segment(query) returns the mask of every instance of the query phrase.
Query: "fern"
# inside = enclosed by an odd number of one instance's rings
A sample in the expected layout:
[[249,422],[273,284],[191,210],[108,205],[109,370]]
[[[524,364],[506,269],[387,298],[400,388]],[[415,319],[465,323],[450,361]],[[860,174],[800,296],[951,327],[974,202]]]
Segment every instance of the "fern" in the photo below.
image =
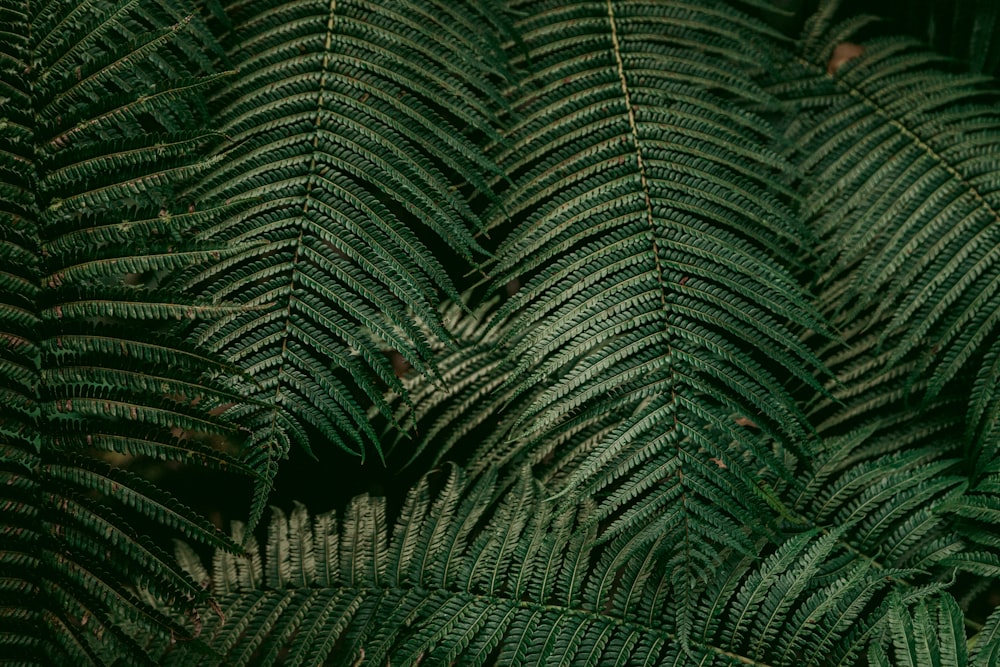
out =
[[[814,359],[780,323],[785,320],[820,325],[786,268],[796,258],[787,243],[804,245],[805,233],[769,189],[791,196],[779,177],[784,164],[763,145],[766,138],[754,132],[761,121],[733,110],[704,91],[710,86],[738,103],[768,103],[748,79],[725,69],[724,58],[693,63],[669,45],[671,22],[687,22],[676,39],[702,39],[725,56],[737,39],[751,46],[761,38],[719,8],[701,10],[679,3],[655,12],[616,15],[613,2],[562,5],[520,26],[537,74],[524,82],[525,96],[517,105],[526,120],[512,131],[512,146],[501,160],[508,172],[525,174],[506,194],[503,211],[519,222],[498,252],[497,281],[502,284],[516,277],[531,277],[501,313],[518,311],[512,330],[529,331],[511,350],[519,361],[509,381],[523,391],[575,361],[575,371],[536,398],[521,417],[534,425],[521,433],[550,428],[594,395],[626,391],[634,380],[651,386],[633,391],[639,396],[669,391],[672,383],[689,384],[691,394],[728,395],[728,402],[785,428],[787,438],[803,438],[809,427],[796,426],[796,409],[758,359],[734,344],[744,339],[750,348],[774,350],[772,359],[809,380]],[[583,361],[598,348],[605,363]],[[657,369],[678,379],[657,380]],[[758,177],[768,169],[779,172],[774,178]],[[549,42],[547,34],[559,34],[559,42]]]
[[185,610],[207,596],[141,528],[152,522],[215,547],[236,548],[205,519],[143,478],[102,461],[118,454],[256,474],[237,454],[219,451],[181,433],[216,432],[237,439],[235,423],[211,414],[212,408],[241,399],[230,369],[172,335],[172,318],[217,315],[229,307],[182,299],[178,294],[153,290],[144,276],[210,260],[226,252],[191,240],[175,200],[177,191],[210,166],[209,149],[217,143],[200,97],[190,93],[211,83],[212,35],[189,6],[163,3],[28,3],[6,2],[1,9],[10,31],[3,41],[4,133],[0,161],[3,198],[0,248],[4,259],[0,316],[2,339],[3,400],[0,415],[4,517],[0,595],[4,625],[0,649],[3,660],[25,664],[87,664],[108,648],[147,662],[141,641],[124,626],[182,629],[138,594],[139,590]]
[[962,613],[955,601],[947,594],[918,603],[911,611],[900,596],[893,596],[889,602],[888,625],[886,632],[892,638],[891,650],[879,645],[873,646],[870,656],[871,665],[886,666],[913,666],[935,664],[945,667],[983,666],[993,664],[998,648],[994,637],[996,622],[995,616],[990,619],[986,628],[967,642],[962,624]]
[[808,106],[809,96],[823,100],[822,113],[807,113],[798,119],[791,134],[815,189],[803,212],[812,217],[830,264],[823,277],[828,307],[843,322],[879,323],[879,334],[871,343],[886,347],[888,365],[913,356],[908,381],[927,376],[926,399],[934,398],[996,334],[998,281],[995,184],[991,174],[997,122],[987,78],[950,73],[941,58],[900,37],[866,41],[863,55],[841,65],[832,78],[825,72],[836,42],[850,37],[837,30],[828,36],[812,38],[805,50],[811,66],[787,77],[776,89]]
[[[319,0],[0,2],[0,253],[0,496],[0,660],[14,664],[315,665],[993,665],[1000,651],[994,600],[1000,567],[997,220],[994,11],[981,2],[914,3],[907,15],[847,0],[558,0],[494,2]],[[330,506],[373,454],[398,475],[384,488],[312,517],[302,504],[258,527],[265,506],[309,490],[277,473],[291,451],[317,458]],[[254,488],[228,535],[173,494],[196,468],[238,474]],[[900,27],[969,62],[957,62],[895,32]],[[241,500],[212,487],[210,505]],[[167,536],[194,543],[167,555]]]
[[[975,165],[990,148],[990,108],[980,103],[990,95],[985,78],[954,74],[940,58],[899,37],[860,42],[845,63],[837,59],[836,44],[863,37],[868,16],[830,27],[819,17],[809,25],[803,44],[804,58],[793,62],[772,90],[805,110],[788,126],[797,159],[813,180],[804,205],[823,241],[819,300],[845,339],[820,351],[841,382],[830,388],[834,399],[818,396],[811,411],[821,433],[835,434],[863,423],[871,435],[866,454],[918,459],[923,455],[955,457],[951,466],[941,461],[942,470],[955,472],[962,456],[969,488],[908,515],[909,522],[941,537],[927,540],[931,562],[962,568],[988,578],[996,576],[991,508],[997,507],[989,482],[976,479],[991,470],[992,437],[983,422],[992,392],[991,373],[996,322],[995,309],[988,303],[997,287],[988,175]],[[969,519],[940,535],[952,512]],[[981,368],[970,395],[961,381],[975,377],[977,365]],[[882,553],[903,554],[892,542],[882,545]],[[919,485],[928,493],[947,478]]]
[[278,5],[268,2],[234,3],[228,10],[233,23],[226,40],[229,59],[242,73],[213,99],[211,109],[236,147],[194,193],[199,201],[213,204],[238,198],[253,203],[202,229],[200,237],[221,245],[236,244],[245,250],[188,278],[189,288],[212,300],[235,300],[258,308],[226,316],[196,331],[195,340],[219,352],[254,376],[259,386],[254,396],[269,407],[241,414],[259,451],[267,453],[271,473],[293,440],[310,451],[317,436],[362,457],[372,447],[381,457],[380,442],[366,419],[362,395],[385,412],[384,389],[402,389],[384,352],[394,350],[431,377],[430,341],[414,320],[425,322],[433,339],[449,339],[435,313],[441,294],[456,295],[444,263],[427,246],[441,241],[470,262],[482,252],[473,236],[481,224],[467,200],[466,184],[482,193],[496,168],[474,141],[479,136],[495,137],[504,106],[498,88],[505,68],[489,14],[466,2],[436,7],[408,2],[380,4],[302,0]]
[[[300,505],[288,515],[276,510],[263,554],[251,545],[247,557],[216,558],[211,576],[186,549],[179,553],[197,579],[210,579],[227,621],[212,618],[204,627],[223,664],[348,664],[439,665],[644,664],[802,664],[801,658],[843,660],[857,653],[886,611],[871,604],[888,584],[861,561],[838,560],[836,535],[798,534],[762,560],[730,556],[710,586],[699,590],[688,646],[677,639],[676,604],[666,592],[658,562],[664,539],[646,545],[642,557],[623,561],[621,544],[593,547],[593,532],[573,530],[587,524],[588,504],[562,514],[544,498],[547,492],[523,474],[493,502],[494,476],[486,475],[470,486],[458,468],[450,468],[438,494],[426,478],[410,492],[394,531],[387,536],[384,503],[362,496],[351,502],[341,518],[322,514],[311,521]],[[168,648],[162,664],[187,664],[184,644]]]
[[[795,196],[785,183],[787,164],[767,147],[761,119],[732,105],[769,105],[772,101],[729,61],[738,44],[766,54],[767,29],[721,6],[667,3],[657,8],[591,2],[532,4],[532,14],[518,23],[530,69],[513,106],[524,119],[511,130],[510,146],[497,156],[507,173],[519,175],[505,192],[490,227],[507,232],[490,269],[497,286],[519,279],[524,285],[498,310],[482,339],[501,347],[502,366],[481,342],[441,362],[444,376],[464,370],[454,403],[465,411],[442,407],[438,425],[462,419],[452,438],[485,423],[494,425],[470,459],[471,470],[528,460],[538,464],[556,496],[598,498],[590,522],[607,522],[601,542],[632,534],[622,547],[641,549],[656,538],[678,544],[668,568],[678,596],[686,596],[688,582],[711,570],[725,548],[754,553],[754,535],[774,530],[774,521],[783,509],[768,485],[790,475],[783,457],[808,453],[810,428],[791,393],[792,380],[818,385],[819,361],[799,340],[795,327],[824,327],[792,273],[801,260],[794,245],[809,237],[786,204]],[[709,55],[695,62],[673,42],[710,44]],[[744,423],[762,427],[764,435],[749,432]],[[437,441],[437,424],[426,432]],[[433,445],[448,452],[448,440]]]

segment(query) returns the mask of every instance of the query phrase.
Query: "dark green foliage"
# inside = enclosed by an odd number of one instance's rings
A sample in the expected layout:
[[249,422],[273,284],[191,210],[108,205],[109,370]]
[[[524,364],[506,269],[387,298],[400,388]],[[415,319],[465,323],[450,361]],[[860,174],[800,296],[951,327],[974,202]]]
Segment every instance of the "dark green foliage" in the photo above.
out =
[[[949,63],[909,39],[889,38],[865,41],[863,57],[842,64],[832,78],[827,72],[837,41],[819,35],[805,46],[812,66],[785,71],[775,89],[804,108],[787,133],[811,184],[803,210],[821,239],[820,253],[825,265],[818,286],[821,302],[840,331],[865,328],[876,333],[865,342],[869,358],[883,350],[885,366],[894,367],[907,359],[906,391],[919,382],[927,400],[932,399],[982,351],[1000,321],[1000,245],[995,224],[1000,200],[992,167],[1000,156],[997,141],[1000,125],[992,79],[949,71]],[[813,111],[811,99],[823,99],[824,105]]]
[[482,253],[473,235],[481,223],[460,188],[468,184],[483,193],[496,168],[474,141],[499,136],[496,125],[505,108],[499,89],[504,72],[503,55],[489,20],[475,7],[453,2],[437,16],[419,3],[307,2],[237,2],[227,9],[233,25],[225,40],[229,62],[241,71],[210,103],[221,129],[236,146],[196,190],[198,200],[211,205],[233,199],[253,201],[201,232],[201,238],[244,247],[244,251],[188,278],[189,288],[213,300],[236,301],[258,307],[226,316],[197,331],[196,340],[245,368],[258,381],[254,396],[268,407],[241,413],[258,451],[270,458],[271,471],[293,441],[311,450],[308,426],[341,448],[364,456],[369,447],[381,455],[379,440],[368,424],[359,394],[389,412],[381,394],[401,386],[384,351],[394,350],[429,375],[430,341],[449,339],[435,312],[442,295],[457,296],[443,262],[427,246],[442,239],[453,252],[471,261]]
[[[1000,656],[996,595],[1000,563],[1000,279],[996,11],[977,0],[916,3],[906,16],[854,3],[751,0],[386,0],[16,2],[0,0],[0,508],[0,662],[15,664],[314,665],[881,665],[986,667]],[[413,477],[312,518],[301,504],[257,526],[292,447],[359,478],[374,463]],[[245,479],[244,511],[226,535],[195,509],[183,482],[198,468]],[[925,37],[959,63],[896,31]]]
[[[427,478],[411,490],[392,535],[387,537],[384,502],[359,496],[340,517],[322,514],[311,521],[300,505],[289,516],[276,512],[263,554],[251,547],[248,559],[217,557],[212,582],[227,623],[210,620],[205,628],[225,665],[336,664],[451,665],[507,665],[706,664],[813,664],[820,655],[832,665],[857,655],[875,625],[870,599],[890,584],[865,561],[839,552],[837,532],[793,535],[764,559],[731,556],[716,569],[711,585],[698,589],[683,638],[678,635],[678,605],[662,561],[669,553],[669,535],[645,543],[629,558],[625,538],[597,547],[589,504],[556,513],[544,490],[525,473],[495,497],[495,477],[487,474],[471,487],[458,469],[450,468],[438,494],[430,493]],[[169,651],[162,664],[188,664],[182,646]],[[180,554],[198,580],[208,575],[187,551]]]
[[212,415],[211,408],[239,398],[233,371],[190,347],[172,331],[177,318],[214,316],[228,309],[154,288],[150,275],[220,257],[220,250],[197,243],[187,234],[189,218],[178,202],[178,192],[211,167],[209,151],[219,140],[210,127],[202,89],[211,84],[216,42],[200,18],[182,3],[5,3],[1,10],[7,31],[2,42],[3,132],[0,162],[3,275],[0,311],[2,386],[0,479],[3,497],[0,660],[14,664],[84,664],[96,661],[101,650],[147,660],[133,628],[181,629],[141,594],[185,610],[208,597],[140,527],[155,522],[185,537],[228,549],[235,546],[202,517],[136,475],[104,462],[133,456],[254,474],[232,453],[202,445],[196,433],[227,433],[236,442],[236,424]]
[[[809,237],[792,212],[787,163],[767,147],[766,122],[744,109],[774,103],[734,61],[738,49],[767,64],[766,36],[760,26],[708,3],[655,6],[552,2],[524,6],[533,16],[518,23],[531,65],[515,107],[523,119],[511,129],[511,145],[498,160],[508,173],[521,175],[504,195],[503,212],[516,223],[497,252],[495,272],[500,285],[518,277],[525,285],[497,312],[498,319],[509,315],[507,384],[515,404],[509,447],[546,452],[565,472],[555,489],[568,495],[601,498],[591,520],[613,522],[602,539],[642,531],[681,544],[671,565],[679,592],[714,565],[720,545],[751,552],[753,538],[735,528],[770,512],[760,481],[785,475],[782,455],[810,451],[810,428],[789,390],[790,380],[814,384],[820,361],[799,341],[802,329],[824,326],[792,274],[800,253],[796,245]],[[687,41],[706,45],[706,53],[695,61],[680,47]],[[739,417],[749,417],[763,432],[749,435]]]
[[[956,59],[971,71],[995,76],[1000,68],[1000,5],[990,0],[954,0],[950,2],[940,2],[933,0],[916,0],[906,3],[880,3],[876,10],[894,23],[893,28],[897,27],[933,46],[937,51]],[[870,12],[873,8],[871,4],[854,1],[844,2],[843,11]]]

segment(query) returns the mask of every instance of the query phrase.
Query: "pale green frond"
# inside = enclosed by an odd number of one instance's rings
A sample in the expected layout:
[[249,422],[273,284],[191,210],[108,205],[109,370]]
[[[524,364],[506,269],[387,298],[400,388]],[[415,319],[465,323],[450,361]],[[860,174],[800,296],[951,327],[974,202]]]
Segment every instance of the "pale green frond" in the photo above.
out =
[[1000,610],[993,610],[983,627],[974,636],[970,638],[968,643],[972,659],[972,664],[976,667],[983,667],[994,663],[1000,656]]
[[340,571],[349,585],[358,586],[363,584],[378,587],[384,576],[388,556],[386,541],[386,523],[384,502],[374,498],[358,497],[351,502],[342,519],[344,539],[341,545]]
[[432,457],[434,465],[454,457],[452,449],[466,442],[477,442],[476,453],[466,465],[470,471],[487,470],[501,459],[512,414],[501,409],[512,394],[501,389],[506,375],[504,362],[506,349],[501,340],[506,331],[506,326],[490,326],[489,319],[498,301],[488,300],[468,313],[456,304],[442,304],[441,317],[452,333],[454,340],[449,348],[440,347],[434,363],[441,381],[433,383],[412,373],[402,379],[406,392],[404,401],[392,396],[396,423],[415,422],[418,426],[418,431],[412,440],[398,433],[389,451],[389,460],[406,458],[406,465],[412,465],[422,455]]
[[900,596],[891,596],[887,618],[888,632],[892,640],[892,650],[878,646],[873,647],[871,654],[873,661],[895,667],[921,667],[928,665],[943,667],[964,667],[970,664],[963,623],[963,615],[954,598],[946,593],[922,602],[909,609]]
[[[309,537],[296,533],[310,530],[305,520],[290,521],[277,512],[264,555],[251,543],[244,568],[274,558],[285,563],[286,543],[317,541],[331,531],[339,540],[333,551],[312,550],[315,568],[324,568],[323,557],[341,565],[332,581],[302,586],[276,583],[267,577],[241,578],[236,556],[217,557],[214,575],[225,623],[204,613],[206,642],[218,653],[212,661],[183,643],[163,648],[162,664],[303,664],[306,655],[317,664],[350,664],[359,661],[398,665],[686,664],[693,659],[708,664],[794,665],[804,641],[818,640],[824,651],[812,665],[847,659],[865,649],[886,611],[871,602],[884,599],[890,581],[839,552],[839,533],[804,533],[783,543],[775,552],[723,559],[712,582],[728,581],[724,587],[694,585],[690,631],[680,640],[675,601],[655,595],[663,575],[659,562],[668,541],[658,540],[623,551],[630,538],[594,548],[574,528],[589,510],[587,506],[556,508],[532,479],[523,473],[497,497],[470,483],[459,468],[451,468],[441,491],[428,493],[427,479],[413,488],[394,532],[387,536],[385,524],[369,523],[383,509],[383,502],[366,496],[353,500],[342,523],[325,514]],[[431,532],[442,537],[441,547],[426,555],[445,576],[414,586],[429,563],[410,557],[400,569],[410,573],[377,581],[357,571],[380,572],[386,555],[415,553]],[[785,636],[768,629],[787,619],[798,628],[787,645]],[[302,637],[324,638],[303,646]],[[388,551],[371,547],[388,542]],[[243,539],[238,525],[234,540]]]

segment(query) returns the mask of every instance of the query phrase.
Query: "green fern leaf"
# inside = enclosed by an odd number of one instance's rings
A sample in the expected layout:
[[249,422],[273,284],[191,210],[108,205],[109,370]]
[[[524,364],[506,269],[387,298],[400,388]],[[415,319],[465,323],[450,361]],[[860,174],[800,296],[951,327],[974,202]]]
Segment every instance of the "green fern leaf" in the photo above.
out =
[[980,369],[975,379],[969,402],[964,438],[966,445],[966,458],[975,471],[985,471],[1000,452],[1000,374],[1000,342],[994,342],[984,355]]
[[[6,34],[0,41],[3,96],[0,147],[0,255],[4,259],[0,289],[0,366],[4,399],[0,408],[0,473],[5,507],[1,555],[4,628],[0,648],[3,661],[42,664],[152,663],[141,631],[156,639],[187,632],[176,617],[206,600],[209,594],[184,574],[147,532],[156,523],[174,535],[230,550],[238,548],[197,512],[126,467],[134,456],[236,472],[253,478],[260,474],[242,459],[236,425],[219,415],[230,403],[243,401],[233,369],[181,342],[170,319],[228,312],[224,304],[199,302],[156,286],[159,273],[217,260],[227,251],[191,243],[190,222],[177,195],[214,160],[207,152],[219,139],[207,129],[207,108],[198,93],[210,80],[213,36],[188,2],[1,3]],[[202,439],[209,433],[227,437],[227,446],[217,450]]]
[[892,650],[888,651],[879,645],[874,645],[870,654],[871,663],[879,665],[906,667],[921,667],[925,665],[939,665],[943,667],[963,667],[969,664],[962,613],[954,599],[950,595],[944,594],[928,602],[922,602],[914,607],[912,614],[899,595],[891,598],[887,619],[892,642]]
[[786,99],[811,109],[799,117],[790,133],[812,189],[804,207],[822,239],[823,254],[830,262],[822,281],[828,293],[822,298],[832,311],[842,313],[838,324],[861,318],[871,327],[877,323],[878,340],[890,353],[884,362],[892,367],[904,359],[911,360],[909,383],[926,378],[928,384],[919,387],[929,400],[939,394],[995,336],[997,321],[998,250],[996,235],[996,183],[989,166],[996,161],[990,152],[996,144],[996,112],[985,77],[952,74],[946,60],[901,37],[867,41],[861,54],[827,73],[827,63],[837,42],[851,38],[841,29],[807,46],[808,67],[791,68],[772,90]]
[[[767,188],[790,195],[781,178],[759,175],[786,167],[765,145],[758,118],[720,102],[704,90],[710,86],[748,104],[769,104],[762,92],[717,56],[694,59],[668,46],[667,34],[688,41],[702,35],[725,54],[737,40],[750,50],[765,43],[767,31],[725,8],[667,4],[655,11],[597,2],[555,6],[519,23],[527,45],[538,52],[518,106],[526,119],[513,131],[511,151],[500,159],[510,172],[524,174],[505,195],[504,212],[518,223],[498,252],[497,282],[529,278],[498,315],[514,314],[507,336],[513,367],[507,381],[517,395],[530,392],[511,437],[553,436],[562,424],[579,412],[622,411],[648,400],[657,408],[641,409],[624,441],[604,443],[572,478],[569,487],[624,459],[621,448],[639,449],[665,430],[674,431],[659,447],[670,449],[707,417],[712,428],[739,431],[725,413],[745,414],[793,449],[802,446],[810,429],[780,380],[764,364],[782,366],[800,380],[813,383],[818,361],[786,325],[822,327],[788,269],[797,261],[787,242],[802,244],[806,236],[789,211]],[[749,349],[773,351],[771,359],[756,358]],[[651,444],[644,458],[659,449]]]
[[[799,331],[824,327],[793,274],[808,236],[784,202],[795,198],[787,184],[787,164],[767,148],[762,120],[706,91],[710,86],[748,106],[771,103],[746,75],[725,60],[740,45],[767,59],[768,30],[724,6],[668,3],[655,7],[583,2],[533,5],[518,22],[531,67],[514,105],[524,119],[510,131],[510,147],[499,151],[498,162],[517,177],[504,192],[491,226],[505,234],[491,271],[497,287],[517,279],[525,284],[482,326],[457,322],[456,330],[468,333],[459,351],[442,351],[439,366],[454,390],[449,396],[415,379],[412,412],[424,432],[418,449],[434,446],[440,457],[466,438],[473,442],[470,471],[532,463],[554,493],[571,504],[590,496],[599,502],[587,521],[608,524],[601,541],[624,540],[622,549],[644,550],[656,540],[680,545],[669,568],[680,596],[684,582],[709,571],[727,548],[751,554],[756,535],[767,534],[786,510],[771,484],[792,478],[783,455],[807,451],[810,428],[789,389],[796,382],[818,385],[819,360],[798,338]],[[668,44],[672,38],[686,44],[703,39],[713,47],[697,58]]]
[[1000,655],[1000,611],[994,610],[980,631],[969,640],[970,653],[973,659],[972,665],[980,667],[994,663]]
[[[410,492],[392,536],[376,519],[384,503],[365,496],[352,501],[340,525],[330,514],[316,518],[311,531],[299,505],[290,517],[276,512],[263,557],[252,541],[243,566],[234,555],[217,558],[214,579],[226,621],[207,619],[205,631],[225,665],[311,664],[350,664],[357,661],[398,665],[684,664],[692,658],[705,664],[800,665],[798,648],[817,642],[824,652],[807,664],[829,664],[858,655],[872,639],[885,614],[870,603],[885,596],[888,578],[871,576],[871,568],[861,561],[844,562],[838,548],[839,534],[804,533],[785,542],[773,553],[727,558],[712,586],[695,586],[691,594],[696,599],[687,646],[679,641],[675,600],[655,593],[666,590],[657,545],[649,546],[638,559],[626,557],[619,544],[596,548],[576,529],[589,510],[586,504],[563,512],[544,499],[547,493],[525,474],[498,492],[490,474],[470,483],[458,468],[451,468],[439,493],[430,493],[426,478]],[[312,550],[313,564],[285,557],[292,542],[316,542],[333,533],[339,541],[332,551]],[[283,563],[288,577],[276,589],[266,576],[238,577],[239,568],[271,568],[270,559]],[[165,650],[163,665],[207,664],[180,643]],[[289,584],[327,566],[335,579],[302,586]],[[436,549],[418,558],[428,533],[443,536]],[[427,578],[429,560],[443,578]],[[792,639],[771,629],[793,627]],[[322,643],[303,643],[302,637],[324,637]],[[244,539],[239,527],[233,539]]]
[[478,146],[479,136],[498,137],[497,126],[506,109],[498,87],[506,62],[493,26],[500,18],[473,3],[402,2],[385,4],[301,0],[277,5],[269,2],[233,3],[228,57],[241,71],[214,99],[213,110],[235,147],[193,194],[208,205],[243,199],[254,203],[202,231],[201,239],[244,248],[241,253],[188,278],[190,288],[210,299],[233,299],[256,308],[232,314],[198,330],[195,337],[252,374],[261,386],[253,395],[270,407],[244,417],[255,431],[256,447],[276,459],[284,456],[293,440],[310,451],[318,436],[362,457],[372,448],[381,456],[381,445],[365,414],[365,399],[386,414],[391,412],[382,397],[384,390],[403,391],[384,352],[395,350],[422,372],[432,376],[430,341],[449,339],[436,313],[441,293],[457,297],[445,265],[428,246],[442,243],[469,261],[482,251],[472,235],[482,226],[466,198],[475,191],[489,196],[488,181],[498,170]]

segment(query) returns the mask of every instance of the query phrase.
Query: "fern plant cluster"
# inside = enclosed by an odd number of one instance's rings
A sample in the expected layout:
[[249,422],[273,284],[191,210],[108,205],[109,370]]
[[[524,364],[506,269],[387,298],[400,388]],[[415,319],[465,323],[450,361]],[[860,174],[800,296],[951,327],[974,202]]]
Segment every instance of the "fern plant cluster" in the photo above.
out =
[[[0,662],[23,665],[870,665],[981,667],[1000,663],[1000,389],[1000,124],[995,7],[977,0],[917,3],[905,17],[833,0],[287,0],[0,0],[0,448]],[[387,468],[399,482],[332,507],[269,507],[282,462],[297,451],[360,477]],[[183,486],[202,471],[241,481],[243,512],[224,529]]]

